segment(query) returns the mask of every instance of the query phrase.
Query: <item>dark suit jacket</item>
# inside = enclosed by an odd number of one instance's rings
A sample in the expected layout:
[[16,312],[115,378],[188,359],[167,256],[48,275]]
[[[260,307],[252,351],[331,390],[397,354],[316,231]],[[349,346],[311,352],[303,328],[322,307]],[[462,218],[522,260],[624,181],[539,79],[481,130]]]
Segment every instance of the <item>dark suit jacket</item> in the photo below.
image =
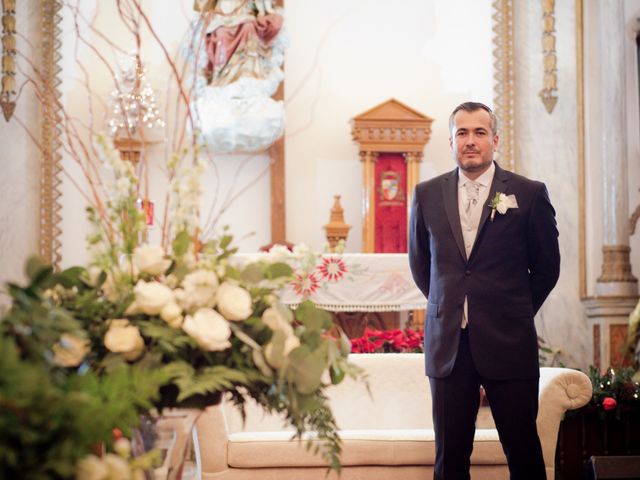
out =
[[[415,282],[428,299],[425,327],[425,359],[427,375],[438,378],[447,377],[453,368],[458,348],[465,294],[468,300],[470,346],[475,365],[480,375],[492,379],[516,379],[535,378],[539,376],[537,337],[533,318],[556,283],[559,275],[560,258],[555,213],[544,184],[504,170],[497,165],[488,200],[483,208],[476,240],[468,259],[465,254],[458,207],[458,169],[415,186],[409,231],[409,262]],[[491,208],[487,205],[497,192],[515,195],[519,207],[502,214],[496,212],[494,220],[490,220]]]

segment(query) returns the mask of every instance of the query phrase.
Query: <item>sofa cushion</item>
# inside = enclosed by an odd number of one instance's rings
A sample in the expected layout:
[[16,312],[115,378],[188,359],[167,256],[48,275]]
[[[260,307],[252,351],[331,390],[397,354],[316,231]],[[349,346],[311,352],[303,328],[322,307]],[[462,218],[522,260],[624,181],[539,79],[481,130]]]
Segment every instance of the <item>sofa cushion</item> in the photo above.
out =
[[[342,466],[373,465],[433,465],[435,461],[435,445],[433,429],[397,429],[395,430],[341,430],[340,435],[343,442],[343,451],[341,460]],[[291,441],[291,432],[238,432],[230,435],[228,445],[228,463],[231,468],[301,467],[321,467],[326,465],[322,458],[306,450],[306,442]],[[505,465],[506,461],[497,434],[496,430],[476,430],[472,463],[482,465]]]

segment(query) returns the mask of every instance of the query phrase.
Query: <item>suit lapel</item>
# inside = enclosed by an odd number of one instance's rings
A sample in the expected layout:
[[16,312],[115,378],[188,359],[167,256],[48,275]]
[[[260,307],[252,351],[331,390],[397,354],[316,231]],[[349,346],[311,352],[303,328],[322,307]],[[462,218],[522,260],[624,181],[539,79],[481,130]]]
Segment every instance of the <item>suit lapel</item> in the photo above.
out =
[[483,207],[475,241],[470,255],[470,259],[476,250],[478,244],[481,239],[482,232],[487,220],[490,216],[492,210],[489,205],[497,192],[508,194],[508,173],[500,167],[495,161],[495,171],[494,176],[487,199]]
[[451,229],[454,238],[461,255],[466,262],[466,255],[460,221],[458,202],[458,182],[457,169],[454,169],[449,175],[444,177],[443,188],[444,205],[446,213]]

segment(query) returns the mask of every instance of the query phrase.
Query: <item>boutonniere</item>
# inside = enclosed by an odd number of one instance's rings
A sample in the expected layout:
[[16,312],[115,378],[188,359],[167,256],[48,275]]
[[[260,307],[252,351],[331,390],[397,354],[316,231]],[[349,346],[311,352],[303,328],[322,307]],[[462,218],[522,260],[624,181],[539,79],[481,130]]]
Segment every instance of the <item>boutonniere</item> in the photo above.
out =
[[492,208],[490,220],[493,221],[495,216],[496,210],[501,214],[505,214],[509,208],[518,208],[517,200],[514,194],[508,195],[501,192],[496,192],[496,193],[488,206]]

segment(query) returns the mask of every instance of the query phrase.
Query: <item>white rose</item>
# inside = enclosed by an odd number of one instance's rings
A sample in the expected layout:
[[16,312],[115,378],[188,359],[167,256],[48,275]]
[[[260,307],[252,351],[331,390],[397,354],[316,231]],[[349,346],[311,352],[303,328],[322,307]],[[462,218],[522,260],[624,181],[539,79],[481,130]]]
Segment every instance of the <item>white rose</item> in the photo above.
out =
[[126,360],[133,360],[140,356],[144,348],[144,341],[137,327],[129,324],[128,320],[124,319],[115,319],[110,322],[109,328],[104,338],[104,345],[109,351],[122,354]]
[[304,257],[312,253],[310,247],[303,243],[298,244],[294,245],[293,249],[292,254],[297,257]]
[[87,271],[87,280],[90,286],[96,286],[98,280],[102,272],[101,268],[94,265],[94,266],[89,267]]
[[76,466],[76,480],[106,480],[109,475],[109,468],[101,459],[94,455],[90,455],[80,460]]
[[284,332],[287,337],[293,334],[293,329],[291,324],[286,317],[281,314],[276,308],[269,308],[264,311],[261,319],[268,327],[275,331],[280,330]]
[[186,275],[182,284],[184,292],[183,301],[189,305],[189,310],[196,308],[207,307],[213,307],[216,300],[216,292],[219,283],[217,275],[211,271],[200,269]]
[[107,465],[109,473],[108,480],[120,480],[129,479],[131,475],[131,470],[129,465],[127,461],[123,458],[118,455],[108,453],[110,454],[106,454],[103,461]]
[[113,448],[114,452],[124,458],[129,458],[131,454],[132,449],[130,440],[126,438],[122,437],[114,441]]
[[501,214],[507,213],[506,212],[508,208],[506,200],[506,195],[502,193],[501,192],[499,199],[499,200],[496,206],[497,211]]
[[[264,349],[264,357],[271,366],[275,368],[280,368],[283,366],[285,357],[294,349],[300,345],[300,340],[295,334],[291,322],[280,309],[276,307],[272,307],[265,310],[262,316],[262,320],[268,327],[274,331],[274,335]],[[279,346],[276,351],[275,346],[277,343]]]
[[300,341],[298,337],[294,335],[290,335],[285,339],[284,353],[285,357],[287,355],[293,350],[299,346],[300,346]]
[[272,367],[277,369],[283,367],[285,359],[292,350],[300,346],[300,341],[298,337],[293,334],[286,336],[286,332],[285,334],[284,343],[282,344],[282,351],[275,350],[275,344],[273,338],[264,348],[264,356],[268,364]]
[[219,286],[216,297],[217,310],[228,320],[237,321],[245,320],[253,313],[251,295],[245,289],[233,284],[225,282]]
[[89,341],[85,339],[81,339],[72,335],[66,333],[61,335],[59,342],[53,346],[54,362],[58,365],[65,367],[73,367],[78,366],[89,352]]
[[171,260],[165,258],[165,254],[163,248],[158,245],[143,245],[136,248],[133,253],[133,261],[135,266],[142,272],[153,276],[157,276],[163,274],[168,269],[171,264]]
[[183,318],[182,314],[182,310],[176,302],[170,302],[165,305],[160,313],[160,317],[172,327],[175,328],[180,328]]
[[231,335],[231,330],[228,321],[215,311],[207,308],[198,309],[193,315],[187,315],[182,325],[183,330],[190,336],[204,349],[210,351],[218,351],[223,350],[231,346],[229,339]]
[[173,291],[170,288],[163,284],[155,281],[151,282],[139,281],[134,288],[135,298],[135,304],[137,309],[149,315],[156,315],[160,313],[165,305],[175,300],[174,299]]
[[108,272],[106,278],[101,287],[103,293],[107,299],[112,303],[116,303],[119,299],[119,293],[116,282],[114,276],[112,272]]
[[272,263],[278,263],[282,262],[285,263],[291,260],[292,254],[290,250],[285,246],[280,244],[276,244],[269,249],[267,256],[267,260]]

